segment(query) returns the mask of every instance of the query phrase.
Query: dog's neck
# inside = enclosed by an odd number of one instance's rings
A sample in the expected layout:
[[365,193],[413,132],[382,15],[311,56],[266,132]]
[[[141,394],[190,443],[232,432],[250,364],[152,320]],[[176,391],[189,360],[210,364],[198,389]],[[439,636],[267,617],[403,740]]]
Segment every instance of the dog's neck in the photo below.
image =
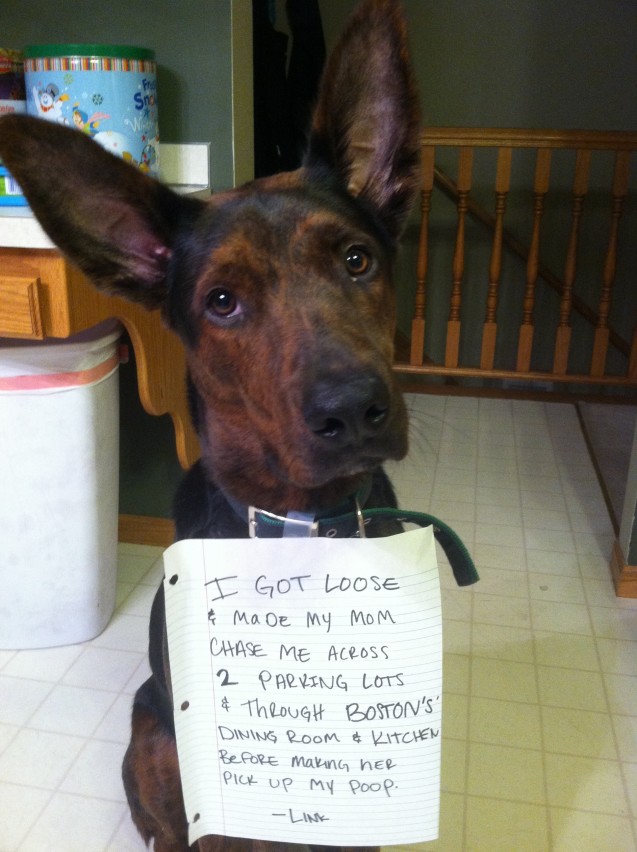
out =
[[248,520],[252,509],[258,510],[275,515],[280,519],[291,518],[300,515],[317,520],[329,517],[342,515],[352,511],[357,506],[364,507],[369,497],[372,486],[372,478],[371,473],[363,479],[355,490],[351,491],[339,501],[320,506],[312,505],[299,509],[295,506],[283,508],[272,509],[256,500],[252,500],[248,503],[238,500],[230,493],[223,491],[225,499],[238,516],[243,520]]
[[223,493],[227,501],[241,517],[247,517],[248,507],[253,506],[281,517],[285,517],[291,512],[299,512],[318,517],[342,513],[347,505],[350,509],[355,498],[364,504],[371,489],[372,477],[371,473],[337,479],[315,489],[302,489],[290,484],[274,479],[266,483],[262,477],[251,477],[241,480],[235,476],[228,482],[208,468],[212,479]]

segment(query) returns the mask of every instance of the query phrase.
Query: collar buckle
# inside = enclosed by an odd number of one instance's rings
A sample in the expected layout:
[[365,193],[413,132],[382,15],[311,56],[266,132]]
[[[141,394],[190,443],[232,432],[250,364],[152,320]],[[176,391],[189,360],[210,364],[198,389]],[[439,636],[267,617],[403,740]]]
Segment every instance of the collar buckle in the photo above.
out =
[[290,511],[287,516],[281,516],[249,505],[248,510],[248,522],[250,538],[258,538],[258,514],[272,520],[283,528],[283,537],[318,537],[319,529],[319,521],[311,514]]

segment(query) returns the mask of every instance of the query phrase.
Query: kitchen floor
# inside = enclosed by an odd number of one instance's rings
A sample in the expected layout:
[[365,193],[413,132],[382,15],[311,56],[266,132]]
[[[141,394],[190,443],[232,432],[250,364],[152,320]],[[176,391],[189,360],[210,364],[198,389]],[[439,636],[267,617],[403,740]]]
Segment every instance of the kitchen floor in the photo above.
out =
[[[430,511],[455,528],[475,558],[482,579],[475,587],[457,588],[442,554],[444,673],[441,822],[439,841],[398,849],[491,852],[618,852],[637,849],[637,601],[615,599],[608,567],[613,531],[573,405],[421,395],[410,396],[412,447],[408,461],[388,466],[403,507]],[[145,643],[150,602],[161,576],[160,549],[120,545],[117,612],[104,634],[82,645],[35,651],[0,651],[0,852],[134,852],[145,848],[130,824],[118,770],[127,741],[131,695],[146,676]]]

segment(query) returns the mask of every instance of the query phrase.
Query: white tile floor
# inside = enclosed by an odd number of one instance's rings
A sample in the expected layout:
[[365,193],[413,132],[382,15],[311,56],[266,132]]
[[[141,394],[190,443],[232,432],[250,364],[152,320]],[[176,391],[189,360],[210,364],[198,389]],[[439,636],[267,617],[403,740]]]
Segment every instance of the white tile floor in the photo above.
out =
[[[412,396],[412,450],[408,461],[389,467],[404,507],[431,511],[458,530],[474,556],[483,579],[474,588],[456,589],[449,569],[442,561],[445,678],[441,831],[439,841],[409,849],[487,852],[619,852],[637,848],[637,602],[615,599],[607,567],[613,533],[572,405],[447,397]],[[149,605],[161,574],[158,549],[121,545],[117,613],[104,634],[83,645],[36,651],[0,651],[0,852],[140,852],[144,847],[131,826],[118,776],[127,737],[131,695],[146,675],[145,645]]]

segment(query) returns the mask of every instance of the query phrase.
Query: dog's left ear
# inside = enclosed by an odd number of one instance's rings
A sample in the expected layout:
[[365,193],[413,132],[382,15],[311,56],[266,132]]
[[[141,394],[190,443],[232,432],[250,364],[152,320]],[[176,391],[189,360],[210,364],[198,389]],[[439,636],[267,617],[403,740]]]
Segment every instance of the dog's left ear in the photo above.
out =
[[202,203],[178,195],[120,158],[114,156],[80,132],[42,119],[21,115],[8,115],[0,119],[0,155],[22,188],[33,211],[43,228],[55,243],[99,288],[152,308],[160,307],[167,298],[166,278],[169,261],[182,225],[197,215]]
[[409,56],[405,21],[398,0],[364,0],[355,11],[328,62],[322,79],[317,106],[313,117],[308,150],[304,164],[311,174],[336,176],[341,185],[372,208],[381,219],[392,238],[398,240],[418,187],[420,159],[418,100]]

